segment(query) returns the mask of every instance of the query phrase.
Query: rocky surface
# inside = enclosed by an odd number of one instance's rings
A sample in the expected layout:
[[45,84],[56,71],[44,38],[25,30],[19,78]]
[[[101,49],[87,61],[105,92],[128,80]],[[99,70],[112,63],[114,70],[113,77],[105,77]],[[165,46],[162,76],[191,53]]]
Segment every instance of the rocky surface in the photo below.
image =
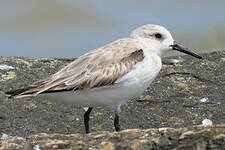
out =
[[[5,91],[25,86],[46,76],[55,72],[73,60],[74,59],[39,59],[6,57],[0,57],[0,134],[6,134],[16,138],[7,138],[1,139],[0,147],[7,143],[23,142],[26,147],[31,147],[40,142],[43,135],[43,141],[51,141],[51,137],[60,144],[60,140],[68,142],[64,148],[77,144],[73,142],[79,141],[74,137],[80,138],[80,147],[85,148],[86,144],[91,144],[96,147],[102,145],[109,149],[117,147],[116,143],[126,146],[130,142],[140,142],[140,137],[146,134],[157,133],[162,139],[167,137],[159,132],[160,129],[148,129],[150,128],[161,128],[165,127],[178,128],[183,129],[164,129],[170,131],[171,141],[173,138],[177,139],[173,148],[178,148],[181,143],[180,137],[184,132],[189,131],[190,135],[201,141],[206,141],[210,144],[211,140],[219,144],[224,141],[224,125],[211,127],[206,129],[199,126],[189,130],[187,128],[204,123],[209,124],[225,124],[225,51],[220,51],[202,55],[204,59],[200,60],[187,56],[164,58],[164,64],[160,73],[156,79],[142,95],[129,101],[126,105],[122,106],[121,119],[121,125],[122,129],[146,129],[148,130],[138,130],[122,131],[121,133],[114,133],[113,122],[113,113],[109,108],[101,107],[95,108],[91,115],[90,125],[92,132],[97,132],[89,135],[77,134],[74,133],[84,133],[83,120],[82,116],[84,112],[82,108],[77,108],[74,106],[55,103],[53,100],[37,98],[18,99],[8,99],[4,92]],[[155,141],[151,144],[151,136],[146,136],[147,140],[141,141],[147,146],[142,149],[155,148],[159,148]],[[123,138],[137,131],[138,135],[137,141],[134,138],[130,140]],[[98,143],[93,137],[98,135],[101,137]],[[190,147],[197,144],[189,139]],[[103,143],[111,140],[111,145],[106,143]],[[23,137],[18,139],[14,136]],[[206,135],[201,134],[207,131]],[[109,132],[99,132],[101,131],[111,131]],[[218,136],[218,141],[214,139]],[[163,141],[158,140],[159,144]],[[203,132],[197,130],[205,130]]]
[[0,149],[15,150],[23,149],[28,150],[38,150],[61,149],[70,149],[76,150],[87,149],[94,150],[98,149],[107,150],[147,150],[151,149],[172,150],[208,150],[212,149],[219,150],[225,150],[225,125],[217,125],[215,126],[197,126],[190,128],[182,128],[178,129],[170,128],[148,129],[145,130],[135,129],[124,130],[118,133],[105,131],[97,132],[86,135],[82,134],[48,134],[44,133],[30,136],[27,138],[16,137],[0,138]]

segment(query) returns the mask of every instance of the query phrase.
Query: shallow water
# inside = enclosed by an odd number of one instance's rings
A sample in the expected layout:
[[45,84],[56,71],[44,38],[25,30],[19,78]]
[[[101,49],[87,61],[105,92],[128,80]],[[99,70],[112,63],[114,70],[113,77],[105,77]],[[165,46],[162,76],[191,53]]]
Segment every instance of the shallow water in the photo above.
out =
[[123,0],[105,1],[97,0],[93,1],[83,0],[53,0],[35,0],[31,1],[25,0],[2,0],[0,7],[0,56],[17,56],[40,57],[76,57],[88,51],[108,43],[119,38],[127,37],[133,29],[141,25],[150,23],[163,25],[171,31],[175,39],[180,42],[189,47],[194,48],[201,53],[225,49],[225,1],[217,1],[201,0],[197,1],[191,0],[187,1],[183,0],[176,0],[166,1],[160,0],[156,1],[146,0]]

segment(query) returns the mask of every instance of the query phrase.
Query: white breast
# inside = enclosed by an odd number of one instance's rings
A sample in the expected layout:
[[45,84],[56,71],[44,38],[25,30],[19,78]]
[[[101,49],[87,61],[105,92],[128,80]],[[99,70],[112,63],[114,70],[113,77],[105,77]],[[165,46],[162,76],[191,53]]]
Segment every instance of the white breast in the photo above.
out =
[[158,55],[150,54],[145,53],[145,56],[143,61],[136,64],[135,69],[130,72],[122,78],[116,82],[119,84],[122,84],[127,87],[129,93],[133,96],[137,96],[146,90],[147,88],[155,78],[158,74],[160,70],[162,65],[161,63],[161,59]]

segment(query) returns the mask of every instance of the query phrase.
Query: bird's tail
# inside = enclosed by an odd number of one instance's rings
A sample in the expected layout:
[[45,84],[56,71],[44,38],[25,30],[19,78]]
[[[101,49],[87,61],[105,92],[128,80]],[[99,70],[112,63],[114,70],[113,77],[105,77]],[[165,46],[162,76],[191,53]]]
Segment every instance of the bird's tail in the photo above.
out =
[[34,92],[25,92],[30,90],[33,88],[31,87],[28,87],[24,88],[14,90],[11,90],[4,93],[9,96],[7,97],[11,99],[12,98],[17,98],[30,97],[34,96]]

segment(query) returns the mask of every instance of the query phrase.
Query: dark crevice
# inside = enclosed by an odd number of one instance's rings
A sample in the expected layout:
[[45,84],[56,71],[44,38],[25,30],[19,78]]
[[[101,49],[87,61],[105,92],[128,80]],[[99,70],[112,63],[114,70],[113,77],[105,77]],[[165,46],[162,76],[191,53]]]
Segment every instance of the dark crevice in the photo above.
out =
[[153,100],[145,100],[140,99],[136,100],[137,102],[146,103],[169,103],[173,101],[167,100],[155,100],[157,99]]
[[200,77],[192,73],[186,72],[172,72],[174,73],[169,73],[162,76],[162,77],[166,77],[174,75],[188,75],[202,82],[208,82],[216,84],[214,83],[216,82],[211,81],[211,80]]

